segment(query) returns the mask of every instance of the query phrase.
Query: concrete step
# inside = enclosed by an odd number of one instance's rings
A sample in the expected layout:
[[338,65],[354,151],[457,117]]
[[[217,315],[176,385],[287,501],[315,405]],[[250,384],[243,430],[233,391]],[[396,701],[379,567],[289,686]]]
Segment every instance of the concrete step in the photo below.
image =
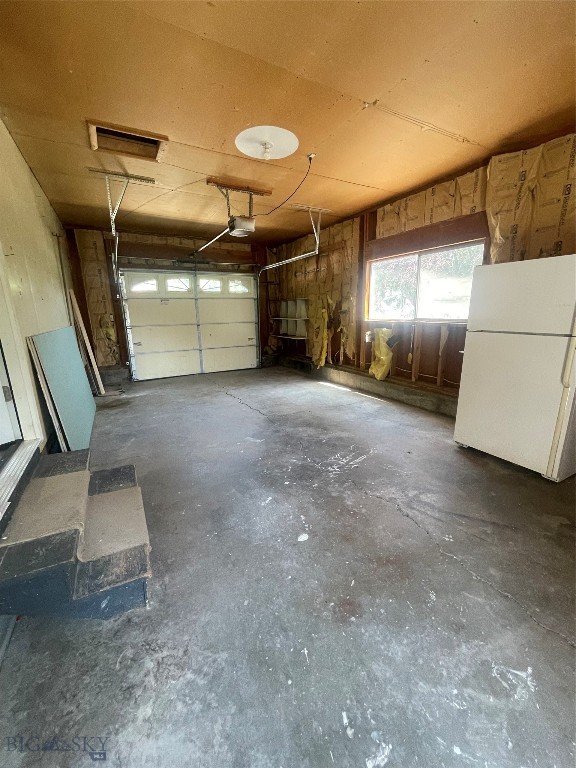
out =
[[21,441],[10,457],[0,468],[0,537],[6,528],[15,508],[35,470],[40,458],[39,448],[40,440]]
[[78,562],[74,594],[75,598],[84,597],[102,590],[140,578],[147,578],[151,575],[150,562],[150,545],[141,491],[138,486],[92,495],[88,499],[85,529],[77,551]]
[[87,470],[88,451],[42,457],[35,476],[26,489],[0,542],[0,614],[51,615],[106,618],[134,607],[147,604],[146,586],[150,574],[150,547],[142,498],[133,465],[92,473]]
[[4,547],[13,547],[26,542],[70,530],[83,531],[90,478],[89,470],[85,469],[80,471],[66,474],[43,477],[35,477],[27,486],[0,543]]

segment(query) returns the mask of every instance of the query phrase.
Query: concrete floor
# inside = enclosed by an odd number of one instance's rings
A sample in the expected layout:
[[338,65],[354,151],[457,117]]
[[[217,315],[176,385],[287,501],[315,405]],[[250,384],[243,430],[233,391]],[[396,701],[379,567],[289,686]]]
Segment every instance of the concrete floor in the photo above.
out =
[[73,752],[8,752],[6,737],[106,737],[107,764],[124,768],[388,768],[473,766],[500,768],[574,768],[574,483],[552,484],[534,474],[452,443],[452,419],[331,386],[282,369],[268,369],[133,384],[124,396],[101,403],[93,436],[91,469],[135,462],[147,509],[155,573],[150,592],[150,608],[109,621],[19,620],[0,674],[1,766],[73,766],[90,764],[90,757]]

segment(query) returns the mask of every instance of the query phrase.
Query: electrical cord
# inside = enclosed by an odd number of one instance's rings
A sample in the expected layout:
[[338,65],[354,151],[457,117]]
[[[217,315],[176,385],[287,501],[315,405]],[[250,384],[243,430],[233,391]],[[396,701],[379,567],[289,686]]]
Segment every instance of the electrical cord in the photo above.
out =
[[313,158],[315,157],[315,153],[312,153],[307,156],[309,163],[308,168],[302,180],[291,194],[281,203],[271,210],[265,213],[255,214],[255,216],[266,216],[271,214],[280,208],[284,205],[293,197],[303,184],[308,176],[310,172]]

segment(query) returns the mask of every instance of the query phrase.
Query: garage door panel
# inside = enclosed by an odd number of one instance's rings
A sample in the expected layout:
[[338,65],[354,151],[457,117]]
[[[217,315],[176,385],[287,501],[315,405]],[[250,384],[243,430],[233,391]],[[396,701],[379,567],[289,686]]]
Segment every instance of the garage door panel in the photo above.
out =
[[254,299],[243,299],[212,298],[210,299],[198,299],[200,323],[217,323],[254,322],[255,318],[255,304]]
[[197,328],[195,325],[165,325],[163,326],[144,326],[132,328],[132,338],[134,346],[140,348],[136,350],[138,353],[180,351],[199,348]]
[[251,347],[241,347],[213,349],[204,349],[203,356],[204,372],[208,373],[221,371],[254,368],[257,366],[257,355],[256,346]]
[[143,380],[185,375],[200,373],[201,369],[200,362],[200,353],[196,350],[189,351],[156,353],[138,354],[136,364],[135,380]]
[[201,326],[202,340],[203,348],[246,346],[251,346],[256,344],[254,323],[237,323],[235,324],[227,323],[225,324],[206,324]]
[[[139,273],[134,279],[127,273],[128,296],[126,302],[131,343],[134,379],[143,380],[200,373],[251,368],[257,367],[257,336],[256,307],[253,291],[253,278],[243,275],[211,273],[203,276],[221,284],[219,294],[207,294],[194,298],[194,276],[169,274],[175,280],[188,281],[189,293],[171,298],[169,294],[169,281],[166,271]],[[140,285],[145,278],[158,286],[158,294],[145,296],[135,295],[134,285]],[[223,296],[226,292],[235,293],[238,286],[249,288],[250,294],[243,297],[236,295]]]
[[128,302],[130,326],[179,325],[192,323],[196,322],[194,299],[131,299]]

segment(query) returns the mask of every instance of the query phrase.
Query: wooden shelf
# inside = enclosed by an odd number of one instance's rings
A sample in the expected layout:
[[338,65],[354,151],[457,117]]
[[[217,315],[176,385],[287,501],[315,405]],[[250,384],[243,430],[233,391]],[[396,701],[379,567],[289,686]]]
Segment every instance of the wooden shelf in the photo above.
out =
[[278,314],[270,318],[275,332],[270,334],[270,336],[281,339],[291,339],[308,343],[308,324],[307,300],[303,299],[278,299],[279,304],[274,309]]
[[308,336],[297,336],[285,334],[269,334],[272,336],[278,338],[294,339],[299,340],[307,340]]

